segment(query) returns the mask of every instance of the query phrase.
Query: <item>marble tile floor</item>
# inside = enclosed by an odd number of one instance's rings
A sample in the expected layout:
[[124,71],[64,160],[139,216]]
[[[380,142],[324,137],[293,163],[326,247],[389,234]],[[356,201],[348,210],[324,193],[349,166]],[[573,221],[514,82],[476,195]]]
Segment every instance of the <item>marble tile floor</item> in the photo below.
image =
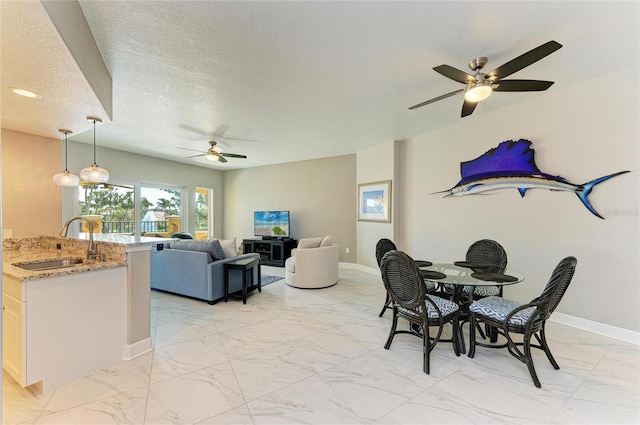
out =
[[[554,323],[548,324],[548,339],[561,370],[554,370],[542,352],[535,351],[535,363],[543,388],[535,388],[524,365],[502,350],[477,349],[475,358],[456,357],[449,343],[440,343],[431,354],[431,375],[422,373],[421,340],[408,335],[397,336],[390,350],[383,349],[390,324],[390,313],[381,318],[377,317],[385,296],[380,277],[351,269],[340,269],[340,284],[327,289],[305,290],[289,287],[281,280],[264,287],[262,293],[251,293],[245,306],[237,299],[213,305],[160,292],[152,291],[152,334],[156,350],[126,363],[122,362],[41,396],[19,386],[4,374],[2,424],[335,424],[640,424],[640,347]],[[263,273],[283,275],[283,269],[264,266]]]

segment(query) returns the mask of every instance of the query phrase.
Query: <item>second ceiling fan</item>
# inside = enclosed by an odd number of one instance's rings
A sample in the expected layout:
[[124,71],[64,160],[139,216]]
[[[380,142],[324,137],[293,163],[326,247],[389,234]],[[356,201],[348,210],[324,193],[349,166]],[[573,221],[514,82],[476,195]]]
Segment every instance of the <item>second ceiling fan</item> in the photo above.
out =
[[493,91],[512,92],[543,91],[549,88],[554,82],[550,81],[530,80],[502,80],[506,77],[534,63],[561,48],[563,46],[555,41],[549,41],[521,55],[486,74],[480,72],[489,60],[485,57],[479,57],[470,61],[468,67],[476,73],[472,75],[448,65],[442,65],[432,68],[437,72],[455,81],[465,84],[465,88],[451,92],[412,106],[408,109],[412,110],[464,92],[464,100],[462,108],[461,117],[467,116],[473,113],[477,104],[490,96]]
[[236,158],[247,158],[247,155],[238,154],[223,152],[221,148],[217,146],[217,142],[215,140],[211,140],[209,143],[211,147],[206,151],[200,151],[188,148],[178,147],[180,149],[193,151],[200,152],[200,154],[187,157],[190,158],[204,156],[208,159],[212,161],[217,161],[223,163],[229,162],[225,157]]

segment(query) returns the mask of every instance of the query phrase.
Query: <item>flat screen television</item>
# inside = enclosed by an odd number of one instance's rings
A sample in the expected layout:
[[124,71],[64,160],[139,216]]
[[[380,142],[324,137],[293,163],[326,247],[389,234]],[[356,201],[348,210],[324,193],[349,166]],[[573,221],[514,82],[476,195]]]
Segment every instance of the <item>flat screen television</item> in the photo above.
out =
[[254,235],[266,238],[286,238],[290,237],[290,216],[289,211],[254,211]]

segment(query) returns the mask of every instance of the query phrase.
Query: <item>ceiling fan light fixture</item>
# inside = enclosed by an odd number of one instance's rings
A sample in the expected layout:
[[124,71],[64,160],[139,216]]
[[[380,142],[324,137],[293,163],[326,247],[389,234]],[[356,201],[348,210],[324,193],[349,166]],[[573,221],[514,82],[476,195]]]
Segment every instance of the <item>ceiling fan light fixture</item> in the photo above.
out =
[[96,149],[95,132],[95,128],[96,122],[103,122],[100,118],[92,116],[88,116],[86,120],[93,122],[93,142],[94,160],[91,166],[86,167],[81,170],[80,174],[80,178],[87,181],[98,183],[106,183],[109,179],[109,172],[105,169],[98,166],[96,162]]
[[63,172],[55,174],[53,178],[54,183],[59,186],[70,187],[77,187],[79,184],[79,177],[69,172],[67,162],[67,135],[72,133],[72,131],[64,129],[59,129],[60,132],[64,133],[65,137],[64,139],[65,161],[65,169]]
[[488,98],[491,94],[493,90],[489,82],[479,82],[474,84],[470,84],[465,91],[464,97],[467,102],[477,103],[482,101]]
[[206,158],[211,161],[219,161],[219,156],[217,152],[213,151],[209,151],[206,155]]

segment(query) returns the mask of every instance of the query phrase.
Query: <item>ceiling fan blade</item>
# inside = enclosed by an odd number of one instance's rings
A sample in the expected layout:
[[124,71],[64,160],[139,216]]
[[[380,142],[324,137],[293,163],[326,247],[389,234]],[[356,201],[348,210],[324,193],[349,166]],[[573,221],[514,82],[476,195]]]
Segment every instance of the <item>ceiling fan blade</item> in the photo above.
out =
[[409,106],[409,110],[412,110],[438,101],[447,98],[464,91],[464,89],[460,89],[455,91],[454,91],[423,102],[410,107]]
[[222,156],[236,158],[247,158],[247,156],[245,155],[237,154],[222,152],[218,154],[220,155],[218,156]]
[[477,102],[469,102],[465,100],[463,104],[462,110],[461,113],[461,117],[464,117],[472,114],[475,109],[477,105]]
[[205,153],[201,153],[201,154],[189,156],[185,158],[192,158],[197,157],[204,156],[207,154]]
[[192,151],[197,152],[202,152],[202,150],[197,150],[188,148],[180,147],[176,147],[179,149]]
[[542,91],[546,90],[555,83],[551,81],[531,80],[500,80],[497,87],[493,89],[494,91],[511,92]]
[[448,65],[440,65],[432,69],[446,77],[461,83],[466,84],[470,82],[474,83],[477,79],[473,76],[467,73],[455,68]]
[[554,52],[562,47],[562,45],[552,40],[527,52],[508,62],[490,72],[486,76],[486,78],[495,79],[501,79],[510,75],[532,64]]
[[229,162],[221,155],[218,156],[218,161],[222,163],[224,163]]

